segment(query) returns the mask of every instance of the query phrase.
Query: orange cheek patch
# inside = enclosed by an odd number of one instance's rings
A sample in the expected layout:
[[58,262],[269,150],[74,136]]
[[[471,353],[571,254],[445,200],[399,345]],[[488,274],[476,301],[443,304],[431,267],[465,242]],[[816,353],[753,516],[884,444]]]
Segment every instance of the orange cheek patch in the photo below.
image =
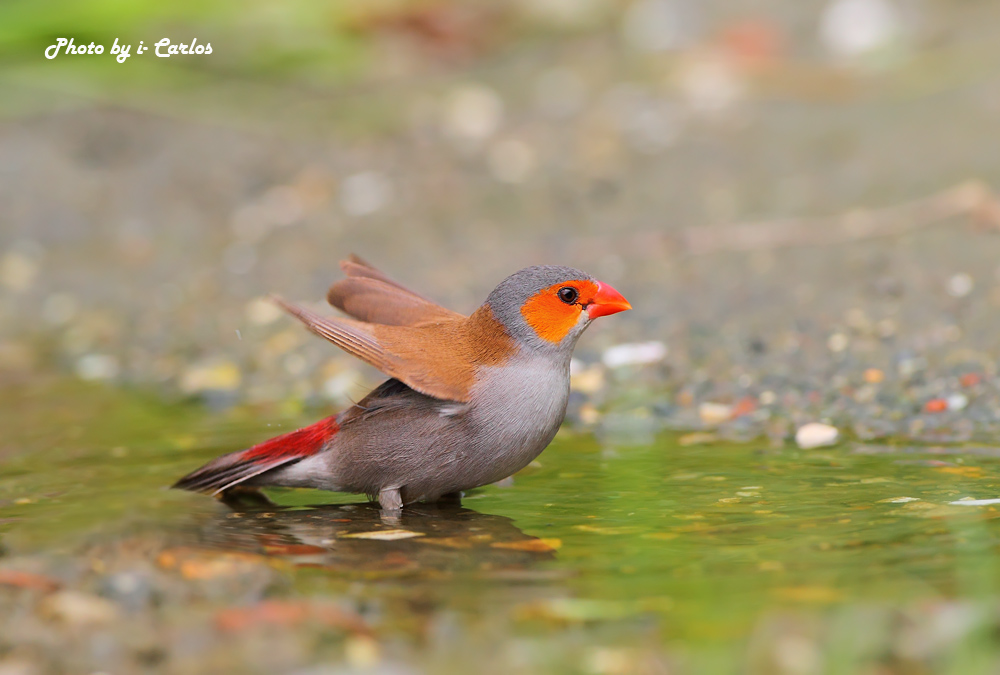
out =
[[569,282],[554,285],[541,291],[529,299],[522,308],[521,312],[527,323],[541,338],[554,343],[561,342],[576,324],[583,310],[580,304],[567,304],[560,300],[557,294],[560,288],[570,286],[577,289],[580,294],[580,300],[584,302],[596,292],[596,286],[589,282]]

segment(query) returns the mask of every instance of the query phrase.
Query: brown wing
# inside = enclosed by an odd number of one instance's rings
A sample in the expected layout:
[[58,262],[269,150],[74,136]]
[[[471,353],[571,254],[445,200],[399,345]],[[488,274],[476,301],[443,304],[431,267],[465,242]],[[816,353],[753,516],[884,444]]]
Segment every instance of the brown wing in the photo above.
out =
[[356,319],[369,323],[393,326],[412,326],[420,324],[465,319],[462,315],[447,309],[406,288],[354,254],[349,259],[341,262],[341,268],[348,277],[331,285],[327,298],[330,304]]
[[464,353],[465,318],[411,327],[373,325],[350,319],[324,317],[296,304],[274,297],[275,302],[306,325],[310,330],[419,392],[439,399],[467,402],[474,375],[474,364]]

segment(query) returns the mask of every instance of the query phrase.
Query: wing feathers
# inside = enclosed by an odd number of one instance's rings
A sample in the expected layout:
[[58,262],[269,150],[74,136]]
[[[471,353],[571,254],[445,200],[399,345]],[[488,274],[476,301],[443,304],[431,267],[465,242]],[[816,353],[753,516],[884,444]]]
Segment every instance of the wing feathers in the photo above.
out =
[[[467,402],[472,366],[454,352],[454,341],[424,340],[420,334],[410,336],[409,331],[427,331],[426,326],[419,329],[393,326],[374,326],[349,319],[323,317],[303,307],[274,296],[275,302],[306,325],[308,329],[368,363],[390,376],[398,379],[417,391],[439,399]],[[375,335],[376,330],[389,333],[386,335]],[[386,341],[396,347],[387,349]]]
[[354,276],[337,282],[329,290],[327,298],[331,305],[359,320],[376,324],[401,326],[459,318],[458,314],[420,297],[400,287],[377,279]]
[[353,254],[349,259],[341,262],[341,268],[348,277],[333,284],[328,292],[327,298],[330,304],[356,319],[373,324],[407,326],[430,322],[435,322],[464,317],[433,302],[400,284]]
[[468,402],[478,368],[485,366],[496,366],[505,362],[516,349],[515,343],[486,304],[469,317],[450,311],[406,289],[356,256],[340,263],[348,278],[334,284],[327,296],[331,303],[356,319],[324,317],[306,308],[273,296],[274,301],[306,325],[309,330],[419,392],[441,400]]
[[393,369],[393,365],[374,336],[364,324],[347,319],[339,319],[321,316],[301,306],[287,301],[277,296],[272,296],[274,301],[286,311],[300,320],[309,330],[339,346],[343,349],[385,372]]

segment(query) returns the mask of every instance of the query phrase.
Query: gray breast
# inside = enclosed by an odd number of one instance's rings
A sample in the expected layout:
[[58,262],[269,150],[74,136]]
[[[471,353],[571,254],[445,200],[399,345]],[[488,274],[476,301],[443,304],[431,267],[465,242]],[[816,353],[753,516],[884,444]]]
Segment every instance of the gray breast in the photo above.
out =
[[495,482],[512,474],[524,467],[542,452],[555,435],[564,418],[569,395],[569,360],[554,362],[551,358],[521,357],[500,368],[487,369],[481,376],[472,393],[473,403],[470,407],[469,421],[474,433],[471,439],[476,459],[488,460],[479,473],[479,485]]

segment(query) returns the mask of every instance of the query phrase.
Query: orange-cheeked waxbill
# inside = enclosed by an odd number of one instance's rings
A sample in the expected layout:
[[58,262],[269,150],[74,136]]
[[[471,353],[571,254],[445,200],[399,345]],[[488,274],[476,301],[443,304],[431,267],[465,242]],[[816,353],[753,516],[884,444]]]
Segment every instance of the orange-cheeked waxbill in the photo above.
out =
[[593,319],[630,309],[628,301],[612,287],[579,270],[558,266],[535,266],[518,271],[502,281],[470,317],[453,312],[409,290],[354,255],[340,264],[347,277],[331,286],[328,302],[353,318],[325,317],[279,298],[275,301],[312,331],[384,372],[389,378],[352,407],[312,425],[213,460],[178,481],[173,487],[221,495],[235,488],[273,486],[302,487],[365,494],[389,511],[417,501],[432,501],[504,479],[528,465],[551,442],[565,416],[570,390],[570,359],[577,340]]

